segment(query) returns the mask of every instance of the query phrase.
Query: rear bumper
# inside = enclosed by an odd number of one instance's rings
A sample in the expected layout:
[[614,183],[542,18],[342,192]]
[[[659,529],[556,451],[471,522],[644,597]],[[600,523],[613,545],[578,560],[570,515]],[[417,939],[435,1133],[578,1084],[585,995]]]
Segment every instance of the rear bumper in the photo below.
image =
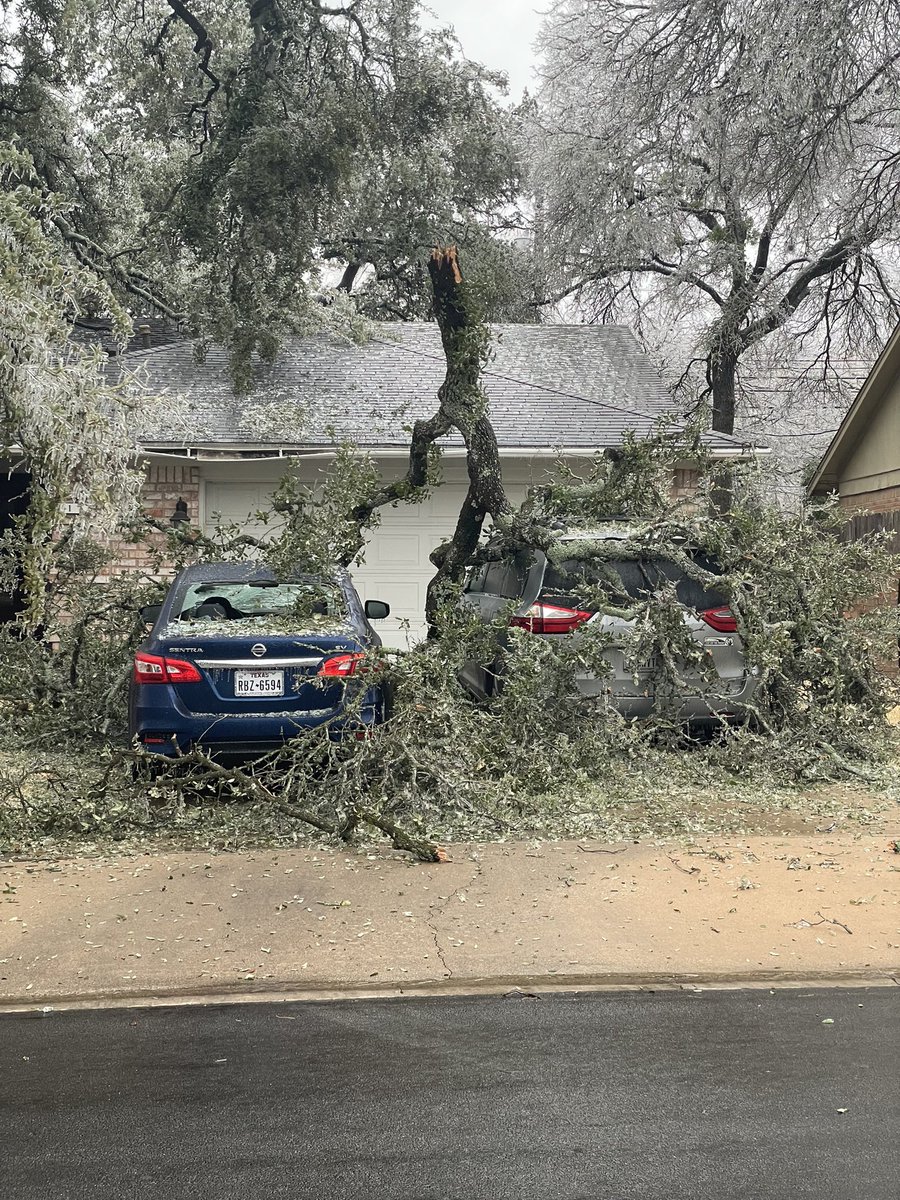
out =
[[[697,694],[687,691],[671,698],[677,717],[684,721],[717,723],[730,717],[742,715],[758,689],[758,679],[750,673],[731,680],[721,679],[718,685]],[[591,674],[577,678],[577,687],[582,695],[606,704],[623,718],[641,718],[650,716],[659,703],[650,683],[613,676],[600,678]],[[476,663],[466,662],[458,676],[460,682],[477,700],[484,700],[495,694],[503,685],[502,675],[495,675]]]
[[361,703],[314,710],[255,714],[191,713],[180,704],[172,688],[164,685],[134,687],[130,707],[130,735],[149,752],[174,758],[196,747],[217,755],[249,756],[280,748],[288,741],[306,732],[327,727],[329,737],[334,740],[355,737],[384,720],[385,706],[378,688],[367,691]]
[[[742,715],[758,688],[758,679],[750,674],[738,679],[720,681],[719,685],[698,693],[684,692],[671,696],[672,707],[677,717],[685,721],[700,722],[706,721],[717,722],[724,718]],[[582,694],[606,703],[622,716],[638,718],[649,716],[661,702],[649,685],[635,684],[632,679],[624,680],[613,678],[601,679],[591,676],[578,678],[578,688]]]

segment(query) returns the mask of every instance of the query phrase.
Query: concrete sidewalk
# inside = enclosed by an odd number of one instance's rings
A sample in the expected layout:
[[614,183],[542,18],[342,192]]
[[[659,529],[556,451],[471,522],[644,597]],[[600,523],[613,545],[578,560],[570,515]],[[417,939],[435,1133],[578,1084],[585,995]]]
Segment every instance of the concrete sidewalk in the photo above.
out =
[[262,992],[384,994],[443,988],[686,984],[797,979],[890,979],[900,972],[900,859],[887,838],[834,835],[704,839],[692,845],[561,843],[454,846],[450,864],[413,864],[387,852],[367,854],[313,850],[216,854],[175,851],[131,858],[0,865],[0,1004],[52,1004],[66,1000],[242,994]]

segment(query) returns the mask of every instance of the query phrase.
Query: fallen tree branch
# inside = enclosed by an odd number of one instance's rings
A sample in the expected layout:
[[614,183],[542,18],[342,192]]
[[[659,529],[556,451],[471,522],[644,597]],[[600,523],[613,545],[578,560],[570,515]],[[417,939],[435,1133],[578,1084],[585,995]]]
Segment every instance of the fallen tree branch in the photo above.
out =
[[391,820],[368,808],[354,808],[352,820],[347,818],[330,820],[308,808],[282,799],[255,777],[237,766],[227,767],[195,747],[186,754],[180,754],[170,760],[138,750],[123,751],[125,758],[136,763],[147,763],[199,767],[199,773],[237,786],[250,798],[261,802],[292,819],[299,820],[331,836],[347,841],[360,821],[371,825],[391,837],[394,848],[408,852],[420,861],[435,862],[447,861],[446,852],[433,842],[408,832]]

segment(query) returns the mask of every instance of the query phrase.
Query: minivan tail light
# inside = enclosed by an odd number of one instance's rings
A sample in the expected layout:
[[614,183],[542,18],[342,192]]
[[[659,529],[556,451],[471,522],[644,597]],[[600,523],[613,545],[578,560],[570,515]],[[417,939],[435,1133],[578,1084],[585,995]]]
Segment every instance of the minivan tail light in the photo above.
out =
[[700,613],[701,619],[712,628],[720,632],[737,632],[736,618],[729,607],[724,606],[707,610]]
[[510,622],[512,626],[525,629],[532,633],[545,634],[565,634],[573,632],[577,627],[591,618],[594,614],[588,611],[572,609],[557,605],[539,602],[532,605],[525,614],[514,616]]
[[134,658],[133,678],[135,683],[144,684],[168,684],[202,682],[202,675],[196,666],[188,661],[139,652]]
[[372,667],[365,665],[366,654],[360,653],[351,653],[333,656],[324,660],[319,669],[318,675],[335,678],[346,678],[367,672]]

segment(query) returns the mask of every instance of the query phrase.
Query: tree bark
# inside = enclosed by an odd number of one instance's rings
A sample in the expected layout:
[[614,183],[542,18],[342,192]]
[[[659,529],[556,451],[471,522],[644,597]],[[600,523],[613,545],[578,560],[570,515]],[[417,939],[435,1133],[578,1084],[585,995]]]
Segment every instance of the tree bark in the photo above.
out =
[[488,348],[489,331],[464,284],[455,247],[435,249],[429,262],[434,298],[434,312],[440,330],[448,369],[439,393],[441,405],[461,434],[466,445],[469,488],[461,509],[452,539],[434,552],[430,558],[437,570],[427,589],[426,613],[430,634],[435,633],[435,624],[440,607],[452,594],[454,586],[461,583],[467,566],[478,544],[485,520],[489,515],[495,522],[513,511],[503,485],[498,443],[488,413],[488,401],[481,387],[481,375]]
[[437,569],[427,588],[425,614],[430,637],[436,636],[438,629],[439,613],[443,604],[451,600],[454,586],[462,582],[466,568],[478,545],[487,511],[480,505],[471,485],[460,511],[455,530],[450,541],[439,546],[430,554],[430,560]]
[[730,435],[734,433],[737,363],[737,358],[735,353],[717,350],[711,354],[707,364],[707,380],[712,400],[712,427],[714,431]]
[[363,265],[361,261],[350,261],[344,269],[341,279],[337,285],[337,290],[349,293],[351,292],[357,276]]
[[497,439],[487,412],[488,403],[480,382],[489,342],[489,330],[464,283],[455,246],[435,248],[429,262],[434,310],[446,359],[446,374],[438,392],[438,410],[432,417],[414,422],[407,471],[404,477],[383,485],[350,512],[360,531],[358,545],[346,554],[344,566],[354,559],[363,543],[362,530],[377,509],[387,504],[414,500],[417,492],[428,484],[429,457],[433,444],[456,428],[465,442],[469,487],[451,540],[436,549],[430,557],[437,570],[427,591],[426,614],[431,630],[442,605],[463,578],[465,570],[478,544],[485,521],[489,515],[495,522],[513,512],[504,488]]

